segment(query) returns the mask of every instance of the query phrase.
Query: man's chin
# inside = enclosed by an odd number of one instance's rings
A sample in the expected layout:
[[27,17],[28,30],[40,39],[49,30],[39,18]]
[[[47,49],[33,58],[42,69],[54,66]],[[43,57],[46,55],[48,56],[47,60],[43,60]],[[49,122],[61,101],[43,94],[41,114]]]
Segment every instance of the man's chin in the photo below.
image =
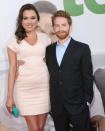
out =
[[63,40],[64,39],[68,36],[57,36],[59,40],[60,39]]
[[59,38],[57,39],[62,39],[62,40],[68,37],[68,34],[64,33],[60,33],[62,34],[57,34],[55,35]]

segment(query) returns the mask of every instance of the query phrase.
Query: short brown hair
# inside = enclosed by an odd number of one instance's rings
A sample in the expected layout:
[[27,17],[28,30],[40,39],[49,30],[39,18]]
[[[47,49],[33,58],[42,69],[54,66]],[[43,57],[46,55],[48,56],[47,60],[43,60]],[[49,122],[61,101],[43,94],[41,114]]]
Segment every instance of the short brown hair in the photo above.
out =
[[72,20],[70,14],[68,12],[61,10],[59,10],[55,12],[52,17],[52,24],[54,27],[54,21],[56,18],[57,17],[63,17],[67,19],[68,20],[68,24],[71,25],[72,24]]

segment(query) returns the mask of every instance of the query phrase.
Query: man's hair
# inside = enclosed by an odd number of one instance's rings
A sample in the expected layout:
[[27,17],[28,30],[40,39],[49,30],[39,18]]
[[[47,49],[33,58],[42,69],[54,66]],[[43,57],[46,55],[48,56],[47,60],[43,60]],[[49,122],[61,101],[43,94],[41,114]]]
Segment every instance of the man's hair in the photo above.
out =
[[40,1],[33,3],[33,4],[40,14],[41,13],[48,13],[52,14],[56,12],[57,10],[56,6],[50,2],[49,1],[45,1],[45,0],[44,1]]
[[59,10],[55,12],[52,17],[52,24],[54,27],[54,22],[57,16],[58,17],[63,17],[67,19],[69,25],[73,24],[72,23],[72,20],[70,14],[68,12],[61,10]]

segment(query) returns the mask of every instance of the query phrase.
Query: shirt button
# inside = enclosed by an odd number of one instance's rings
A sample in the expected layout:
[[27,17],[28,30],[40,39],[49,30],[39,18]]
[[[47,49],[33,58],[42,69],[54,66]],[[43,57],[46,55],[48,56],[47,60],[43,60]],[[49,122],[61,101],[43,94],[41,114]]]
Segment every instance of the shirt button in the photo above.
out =
[[63,82],[61,81],[59,83],[61,86]]
[[61,70],[58,71],[61,73]]

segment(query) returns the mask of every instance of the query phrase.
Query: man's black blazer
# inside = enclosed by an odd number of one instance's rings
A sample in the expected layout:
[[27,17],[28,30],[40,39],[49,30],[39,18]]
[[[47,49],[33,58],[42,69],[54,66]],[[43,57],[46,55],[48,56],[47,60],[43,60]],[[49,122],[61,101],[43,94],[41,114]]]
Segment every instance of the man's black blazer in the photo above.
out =
[[87,108],[87,102],[91,103],[93,96],[93,77],[92,66],[91,55],[90,51],[89,46],[80,42],[76,41],[71,38],[71,40],[66,50],[61,63],[60,68],[57,62],[56,55],[56,44],[58,43],[55,43],[51,45],[46,48],[46,63],[49,71],[50,79],[50,94],[51,108],[51,112],[55,114],[55,115],[59,115],[62,114],[63,109],[63,105],[67,111],[71,114],[78,114]]

